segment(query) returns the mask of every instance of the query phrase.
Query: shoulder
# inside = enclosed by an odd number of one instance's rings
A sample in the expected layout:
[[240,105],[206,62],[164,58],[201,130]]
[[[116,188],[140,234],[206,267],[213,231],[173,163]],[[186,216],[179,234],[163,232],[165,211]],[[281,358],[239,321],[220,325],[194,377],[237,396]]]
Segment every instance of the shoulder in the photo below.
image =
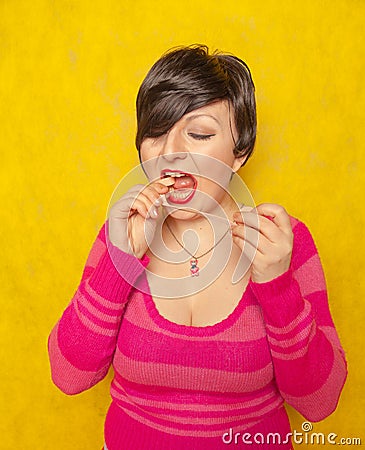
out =
[[297,225],[302,223],[299,219],[293,216],[288,213],[288,214],[290,221],[293,232],[294,234],[294,231]]
[[106,243],[107,238],[106,240],[107,227],[108,221],[106,220],[101,227],[98,232],[97,239],[101,240],[105,245]]
[[301,220],[289,214],[288,213],[293,233],[293,250],[292,254],[294,265],[300,265],[303,261],[307,260],[317,254],[318,254],[318,250],[311,232],[306,224]]
[[94,241],[91,248],[89,258],[93,259],[97,258],[99,259],[105,251],[107,246],[107,221],[100,226],[97,232],[96,238],[94,238]]
[[289,218],[294,237],[296,239],[299,241],[311,239],[313,239],[310,231],[308,226],[301,220],[298,218],[293,216],[288,213]]

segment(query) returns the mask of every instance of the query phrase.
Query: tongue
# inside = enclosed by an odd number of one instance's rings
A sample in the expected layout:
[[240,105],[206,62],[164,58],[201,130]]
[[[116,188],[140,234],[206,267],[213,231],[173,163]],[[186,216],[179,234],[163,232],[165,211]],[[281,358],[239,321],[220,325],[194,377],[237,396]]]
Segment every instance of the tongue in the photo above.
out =
[[194,183],[193,179],[189,176],[185,176],[181,177],[175,178],[175,182],[173,186],[174,189],[191,189],[194,187]]

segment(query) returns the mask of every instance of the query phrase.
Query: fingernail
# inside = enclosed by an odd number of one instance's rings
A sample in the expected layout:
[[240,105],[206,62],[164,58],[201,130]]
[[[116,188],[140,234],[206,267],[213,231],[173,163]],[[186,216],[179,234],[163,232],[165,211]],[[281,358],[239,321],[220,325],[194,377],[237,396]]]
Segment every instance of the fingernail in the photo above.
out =
[[154,201],[154,205],[159,206],[160,206],[162,199],[160,196],[159,198]]
[[151,212],[151,214],[155,217],[159,216],[158,215],[157,209],[154,207],[152,207]]
[[165,184],[165,186],[173,185],[175,182],[176,181],[175,178],[171,177],[166,178],[162,179],[164,180],[164,183],[161,184]]

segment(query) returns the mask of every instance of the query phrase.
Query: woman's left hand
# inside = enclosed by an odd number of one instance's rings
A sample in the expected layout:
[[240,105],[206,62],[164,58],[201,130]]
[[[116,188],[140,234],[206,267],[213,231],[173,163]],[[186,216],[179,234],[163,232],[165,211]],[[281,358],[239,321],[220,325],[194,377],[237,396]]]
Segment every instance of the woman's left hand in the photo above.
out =
[[253,282],[260,283],[268,282],[286,272],[290,266],[293,244],[293,234],[289,216],[285,209],[281,205],[267,203],[263,203],[254,208],[237,211],[233,216],[232,234],[234,243],[239,246],[242,251],[246,251],[253,256],[251,278]]

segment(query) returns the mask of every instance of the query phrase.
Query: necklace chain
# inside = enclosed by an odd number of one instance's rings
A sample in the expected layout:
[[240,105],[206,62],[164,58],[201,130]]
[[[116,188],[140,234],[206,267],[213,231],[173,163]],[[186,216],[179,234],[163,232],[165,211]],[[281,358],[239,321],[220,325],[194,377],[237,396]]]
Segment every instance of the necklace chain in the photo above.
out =
[[198,256],[193,255],[179,240],[174,233],[169,225],[167,221],[167,217],[165,215],[165,222],[168,229],[176,241],[181,247],[183,249],[193,258],[198,260],[199,259],[203,257],[212,251],[224,238],[228,233],[230,230],[230,226],[227,230],[221,237],[212,247],[202,254]]

